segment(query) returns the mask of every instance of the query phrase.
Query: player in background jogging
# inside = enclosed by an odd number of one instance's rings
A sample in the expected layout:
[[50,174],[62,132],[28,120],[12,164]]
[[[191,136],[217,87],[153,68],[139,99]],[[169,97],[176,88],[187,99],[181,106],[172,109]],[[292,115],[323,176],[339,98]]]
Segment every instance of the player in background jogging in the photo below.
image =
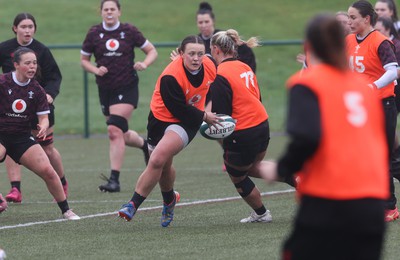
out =
[[[128,23],[121,23],[119,19],[121,15],[121,6],[119,0],[102,0],[100,6],[102,19],[101,23],[90,28],[83,43],[81,54],[81,64],[84,69],[89,72],[95,74],[98,87],[99,96],[102,112],[105,117],[110,144],[109,148],[110,170],[110,177],[103,176],[107,183],[98,186],[100,190],[106,192],[119,192],[120,188],[119,177],[125,154],[125,145],[142,149],[147,164],[148,158],[148,147],[146,141],[136,132],[129,129],[128,121],[138,105],[139,92],[138,87],[139,80],[137,72],[146,70],[156,59],[158,54],[153,44],[147,39],[146,39],[138,28]],[[135,61],[134,48],[139,48],[145,55],[144,61]],[[93,55],[97,65],[92,64],[90,60]]]

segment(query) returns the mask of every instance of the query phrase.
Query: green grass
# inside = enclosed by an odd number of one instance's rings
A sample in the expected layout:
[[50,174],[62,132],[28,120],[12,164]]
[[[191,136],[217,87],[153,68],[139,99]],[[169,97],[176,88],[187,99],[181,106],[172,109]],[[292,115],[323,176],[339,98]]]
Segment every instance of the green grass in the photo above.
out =
[[[132,222],[128,223],[116,219],[114,215],[87,217],[96,214],[114,212],[131,197],[135,182],[144,168],[141,151],[128,148],[121,176],[122,190],[119,194],[105,194],[97,192],[97,187],[101,182],[99,173],[109,174],[108,139],[99,137],[88,139],[56,139],[56,144],[62,155],[66,173],[70,186],[70,206],[80,215],[87,218],[76,222],[59,222],[3,229],[8,226],[59,219],[59,212],[41,179],[24,169],[22,187],[24,200],[22,205],[11,205],[8,211],[0,215],[0,247],[5,249],[10,259],[237,259],[278,259],[281,243],[290,230],[296,207],[293,193],[263,197],[273,216],[273,223],[265,225],[241,225],[238,221],[250,212],[249,207],[240,199],[223,202],[178,207],[172,227],[164,229],[159,225],[160,209],[139,212]],[[248,1],[230,0],[211,0],[217,19],[217,29],[236,28],[245,38],[258,35],[262,41],[301,39],[305,22],[313,15],[322,11],[346,10],[353,1],[297,0],[252,0]],[[0,0],[1,5],[0,34],[3,40],[13,37],[11,27],[15,14],[27,10],[36,16],[38,27],[36,38],[48,45],[60,45],[67,44],[80,45],[89,27],[100,22],[98,10],[100,0],[14,0],[10,3]],[[221,151],[216,143],[197,137],[187,149],[175,158],[177,172],[176,189],[182,194],[182,203],[191,203],[210,199],[236,197],[237,193],[226,175],[221,172]],[[177,42],[187,35],[197,33],[195,14],[199,1],[159,0],[150,1],[140,0],[132,1],[122,0],[122,21],[136,24],[153,43]],[[272,131],[283,131],[286,101],[284,84],[287,78],[301,67],[295,61],[296,54],[302,50],[301,46],[265,46],[255,50],[258,64],[258,78],[262,89],[263,101],[270,115]],[[83,74],[79,60],[79,49],[54,49],[53,53],[63,73],[63,82],[60,94],[56,101],[56,135],[67,134],[82,134],[84,125],[83,104]],[[148,70],[140,73],[140,100],[138,110],[134,112],[130,126],[145,135],[149,101],[158,75],[169,61],[170,48],[159,48],[159,58]],[[93,75],[89,75],[89,117],[91,133],[105,133],[105,124],[99,108],[96,86]],[[388,225],[383,259],[397,259],[400,254],[398,243],[400,226],[395,222]],[[267,158],[276,158],[281,152],[286,141],[284,137],[273,136]],[[159,188],[155,188],[141,208],[153,208],[161,205]],[[257,179],[257,184],[262,192],[286,190],[289,186],[281,184],[268,185]],[[4,165],[0,170],[3,180],[0,184],[0,191],[4,194],[9,190]],[[144,56],[140,53],[136,53],[139,59]]]
[[[116,194],[99,193],[96,188],[102,182],[98,177],[100,173],[108,173],[108,142],[106,138],[97,137],[89,139],[57,139],[56,144],[63,157],[67,177],[70,184],[69,203],[76,213],[85,218],[74,222],[53,222],[27,226],[14,227],[23,224],[60,219],[60,212],[41,180],[32,173],[24,170],[23,174],[22,189],[24,198],[22,204],[11,204],[8,210],[0,215],[0,247],[5,249],[10,259],[189,259],[278,259],[282,242],[290,230],[296,207],[294,193],[271,195],[265,196],[263,200],[272,213],[274,221],[269,224],[240,224],[239,220],[249,214],[250,208],[240,199],[196,205],[178,206],[175,212],[175,219],[170,228],[160,228],[160,208],[150,209],[161,205],[161,196],[158,186],[150,195],[141,208],[151,210],[139,211],[131,222],[124,222],[113,214],[120,206],[131,198],[135,183],[144,166],[141,150],[128,149],[121,176],[122,188],[121,192]],[[220,198],[237,197],[237,193],[226,174],[221,171],[221,151],[217,143],[198,136],[185,150],[176,157],[174,164],[177,170],[176,188],[182,195],[181,203],[187,204]],[[390,260],[397,259],[400,252],[398,245],[399,221],[388,225],[383,259]],[[272,136],[267,158],[275,158],[280,155],[287,139],[282,136]],[[255,181],[261,192],[283,191],[291,188],[284,184],[266,184],[260,180]],[[5,170],[2,166],[0,173],[4,180],[0,184],[0,192],[6,193],[9,189],[9,185],[5,180]],[[94,216],[102,213],[109,213],[104,216]],[[396,189],[400,188],[396,182]],[[3,229],[8,226],[12,228]]]
[[[249,1],[229,0],[210,1],[216,15],[216,27],[222,29],[235,28],[246,38],[258,35],[262,41],[301,39],[304,26],[309,18],[319,12],[345,10],[353,1],[343,0],[328,1],[322,0],[288,0],[283,2],[279,0],[253,0]],[[100,22],[99,9],[99,0],[34,0],[14,0],[9,4],[3,4],[1,9],[0,34],[3,41],[14,36],[11,30],[12,22],[17,12],[30,11],[36,18],[38,26],[36,38],[48,45],[81,44],[89,27]],[[179,42],[187,35],[197,33],[195,15],[200,1],[162,0],[139,0],[135,1],[122,1],[122,14],[121,21],[133,23],[154,43]],[[301,66],[295,62],[295,55],[303,50],[300,46],[265,46],[256,49],[259,82],[262,89],[263,99],[271,118],[270,124],[273,131],[283,131],[286,101],[285,80]],[[80,64],[80,49],[52,50],[62,72],[63,80],[60,94],[56,100],[56,134],[84,134],[83,74]],[[148,70],[139,73],[140,81],[140,100],[139,107],[133,114],[130,126],[141,133],[145,133],[150,98],[157,78],[169,60],[170,48],[159,48],[159,58]],[[97,88],[94,82],[94,76],[89,74],[89,120],[91,133],[105,133],[105,123],[98,104]],[[139,50],[138,59],[144,57]]]

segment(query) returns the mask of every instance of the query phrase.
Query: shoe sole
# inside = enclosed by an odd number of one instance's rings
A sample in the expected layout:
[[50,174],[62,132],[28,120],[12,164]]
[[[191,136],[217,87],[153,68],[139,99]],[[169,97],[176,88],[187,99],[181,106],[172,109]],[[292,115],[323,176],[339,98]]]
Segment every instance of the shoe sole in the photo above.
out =
[[120,189],[112,190],[107,189],[103,188],[100,188],[99,186],[99,191],[104,192],[110,192],[111,193],[116,192],[120,192]]
[[385,222],[391,222],[396,220],[399,219],[399,215],[395,216],[391,217],[393,216],[386,218],[385,217]]
[[20,203],[23,201],[21,200],[16,200],[8,198],[5,198],[7,202],[14,203]]
[[122,212],[118,212],[118,216],[128,222],[133,218],[129,218],[129,216]]
[[243,224],[250,223],[268,223],[272,222],[272,219],[268,220],[262,220],[248,221],[243,221],[245,222],[240,221],[240,223],[245,223]]

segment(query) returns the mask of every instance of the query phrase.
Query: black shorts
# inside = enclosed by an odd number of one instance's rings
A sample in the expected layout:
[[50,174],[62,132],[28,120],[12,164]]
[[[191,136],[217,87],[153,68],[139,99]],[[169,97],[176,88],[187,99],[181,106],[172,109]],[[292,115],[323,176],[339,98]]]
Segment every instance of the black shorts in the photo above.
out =
[[[48,115],[49,123],[49,127],[50,127],[54,126],[55,122],[55,118],[54,111],[55,108],[53,104],[49,104],[50,112]],[[35,117],[34,118],[31,122],[31,129],[33,130],[37,130],[38,119],[39,118]]]
[[23,154],[32,146],[39,143],[35,142],[35,138],[30,134],[32,133],[27,133],[25,134],[12,134],[14,135],[6,134],[0,134],[0,140],[1,144],[5,147],[6,151],[6,154],[10,156],[15,162],[19,163],[19,161]]
[[197,133],[198,129],[190,128],[180,123],[174,123],[161,121],[154,117],[153,113],[150,111],[148,118],[147,133],[147,138],[148,144],[152,146],[156,146],[162,138],[163,137],[168,126],[173,125],[178,125],[184,129],[188,137],[188,144],[193,140]]
[[224,156],[223,154],[224,160],[233,165],[238,166],[247,166],[251,164],[255,161],[257,155],[267,150],[269,144],[270,136],[269,124],[268,120],[267,120],[257,126],[244,130],[236,131],[231,135],[223,140]]
[[138,84],[138,79],[137,76],[135,82],[131,85],[121,86],[115,89],[110,89],[99,87],[99,98],[102,111],[103,115],[108,116],[110,115],[109,108],[111,105],[120,104],[131,104],[135,108],[137,108],[139,95]]
[[293,230],[291,234],[284,244],[283,253],[285,255],[291,256],[290,259],[322,259],[326,260],[335,259],[361,259],[365,260],[380,259],[385,231],[384,214],[384,201],[376,199],[368,199],[346,200],[338,201],[304,196],[301,201],[295,221]]

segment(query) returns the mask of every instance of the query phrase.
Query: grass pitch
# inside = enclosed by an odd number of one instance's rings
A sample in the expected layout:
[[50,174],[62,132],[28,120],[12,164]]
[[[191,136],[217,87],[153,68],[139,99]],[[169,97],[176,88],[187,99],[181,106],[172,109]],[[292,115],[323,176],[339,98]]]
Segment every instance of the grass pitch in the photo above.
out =
[[[84,219],[77,221],[61,221],[60,211],[47,191],[43,181],[29,171],[24,170],[22,182],[23,204],[10,204],[8,210],[0,215],[0,247],[4,249],[10,259],[213,259],[279,259],[281,243],[290,231],[296,208],[296,202],[291,187],[284,184],[274,184],[266,185],[262,180],[256,180],[256,184],[265,195],[263,199],[267,208],[272,211],[273,222],[266,224],[241,224],[238,220],[248,216],[251,210],[237,194],[228,177],[221,170],[221,150],[217,143],[206,139],[198,135],[190,145],[176,157],[174,164],[177,170],[176,189],[180,192],[182,199],[175,211],[175,219],[169,228],[161,228],[160,221],[162,200],[158,186],[149,196],[131,222],[126,222],[116,217],[116,211],[131,198],[136,180],[145,167],[140,149],[128,149],[123,169],[121,175],[122,189],[120,193],[100,193],[96,188],[103,182],[99,177],[100,173],[108,174],[108,140],[103,137],[87,139],[57,139],[55,143],[62,155],[66,173],[70,186],[69,206]],[[396,259],[399,254],[398,241],[400,228],[398,221],[388,225],[383,259]],[[284,136],[272,136],[267,158],[276,158],[281,152],[286,142]],[[0,184],[0,190],[4,195],[9,190],[4,165],[0,169],[3,180]],[[397,182],[395,187],[400,189]]]

